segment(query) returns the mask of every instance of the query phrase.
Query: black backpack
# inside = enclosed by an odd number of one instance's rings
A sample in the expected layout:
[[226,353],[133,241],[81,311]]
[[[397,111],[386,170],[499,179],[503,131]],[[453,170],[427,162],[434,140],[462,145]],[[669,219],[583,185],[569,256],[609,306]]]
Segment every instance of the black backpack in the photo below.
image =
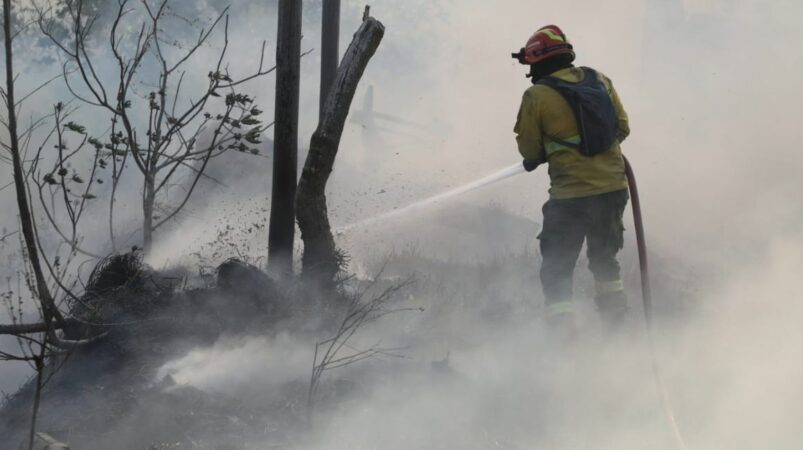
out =
[[587,67],[581,67],[585,74],[584,78],[578,83],[568,82],[553,76],[549,76],[538,80],[536,84],[543,84],[556,90],[568,103],[573,111],[580,133],[581,140],[579,144],[564,141],[550,136],[546,136],[551,140],[560,144],[577,149],[586,156],[593,156],[606,151],[611,148],[617,136],[619,127],[618,116],[605,84],[600,80],[595,70]]

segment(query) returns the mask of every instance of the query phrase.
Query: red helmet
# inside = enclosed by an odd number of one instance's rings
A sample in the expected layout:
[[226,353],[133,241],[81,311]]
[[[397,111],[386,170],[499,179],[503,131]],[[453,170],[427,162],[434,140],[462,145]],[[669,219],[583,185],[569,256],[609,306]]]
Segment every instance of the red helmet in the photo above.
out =
[[562,54],[569,54],[575,56],[572,46],[560,28],[555,25],[547,25],[534,33],[520,53],[516,55],[521,63],[530,65],[535,64],[551,57]]

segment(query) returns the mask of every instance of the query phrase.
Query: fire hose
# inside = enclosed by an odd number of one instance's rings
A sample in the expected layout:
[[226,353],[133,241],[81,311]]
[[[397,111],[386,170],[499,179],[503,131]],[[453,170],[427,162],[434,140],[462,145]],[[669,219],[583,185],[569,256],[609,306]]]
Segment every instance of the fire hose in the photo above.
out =
[[641,282],[642,297],[648,344],[652,368],[661,399],[662,406],[675,441],[676,447],[680,450],[688,450],[676,419],[665,384],[662,378],[654,341],[653,310],[646,242],[639,194],[636,179],[631,165],[628,160],[624,158],[626,175],[631,198],[638,252]]

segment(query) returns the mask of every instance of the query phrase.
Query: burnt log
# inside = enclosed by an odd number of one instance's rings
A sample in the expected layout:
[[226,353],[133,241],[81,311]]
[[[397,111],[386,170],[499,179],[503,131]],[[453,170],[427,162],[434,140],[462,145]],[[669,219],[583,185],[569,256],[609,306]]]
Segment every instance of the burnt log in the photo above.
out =
[[300,180],[296,197],[297,220],[304,245],[304,251],[302,260],[304,277],[314,279],[325,284],[331,283],[339,271],[343,261],[342,254],[336,247],[328,217],[325,192],[326,184],[332,171],[346,120],[359,82],[370,60],[375,53],[384,35],[384,24],[371,17],[365,17],[344,56],[328,95],[319,124],[311,139],[310,148]]

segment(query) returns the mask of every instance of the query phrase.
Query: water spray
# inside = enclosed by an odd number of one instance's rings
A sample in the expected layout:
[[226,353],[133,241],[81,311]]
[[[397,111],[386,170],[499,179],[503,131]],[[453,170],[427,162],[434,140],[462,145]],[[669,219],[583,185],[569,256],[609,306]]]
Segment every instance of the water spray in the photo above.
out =
[[489,175],[464,185],[447,191],[442,193],[397,209],[348,225],[339,228],[335,230],[335,234],[342,234],[356,228],[367,226],[409,214],[429,207],[447,200],[479,189],[526,172],[523,166],[520,162],[514,165],[500,170]]

